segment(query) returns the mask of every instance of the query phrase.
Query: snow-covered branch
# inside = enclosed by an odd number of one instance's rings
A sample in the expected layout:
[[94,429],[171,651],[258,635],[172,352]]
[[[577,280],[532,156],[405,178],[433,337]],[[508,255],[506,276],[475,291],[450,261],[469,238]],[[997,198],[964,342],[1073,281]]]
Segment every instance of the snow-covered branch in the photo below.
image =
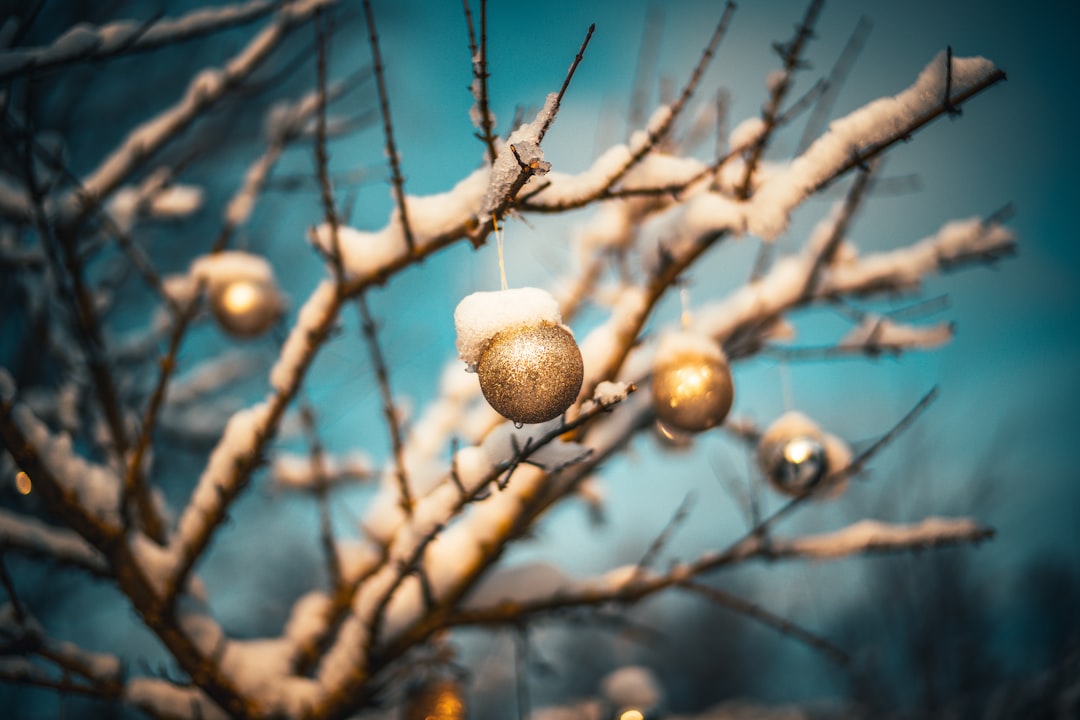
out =
[[197,9],[177,18],[154,19],[148,22],[124,20],[97,26],[81,23],[70,28],[50,44],[36,47],[14,48],[0,52],[0,80],[23,74],[42,72],[75,62],[104,60],[124,54],[149,50],[230,28],[259,18],[277,9],[282,4],[275,0],[251,0],[245,3]]

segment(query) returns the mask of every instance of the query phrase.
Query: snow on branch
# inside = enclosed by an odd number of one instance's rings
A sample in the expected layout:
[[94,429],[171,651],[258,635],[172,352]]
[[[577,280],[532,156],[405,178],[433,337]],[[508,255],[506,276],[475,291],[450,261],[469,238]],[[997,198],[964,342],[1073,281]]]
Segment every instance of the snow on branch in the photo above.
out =
[[277,9],[282,4],[274,0],[252,0],[247,3],[197,9],[177,18],[156,19],[149,22],[122,20],[98,26],[82,23],[73,26],[48,45],[25,48],[16,48],[0,52],[0,81],[24,73],[38,72],[81,61],[100,61],[124,54],[148,50],[226,29],[254,20]]
[[71,531],[50,526],[38,520],[0,509],[0,551],[13,551],[40,557],[65,565],[69,565],[87,571],[96,577],[107,577],[109,573],[105,559],[93,546]]
[[793,539],[770,538],[767,549],[759,553],[772,558],[794,557],[820,559],[832,559],[856,554],[930,548],[944,545],[976,543],[993,537],[995,531],[967,518],[939,518],[931,517],[914,524],[891,524],[873,520],[862,520],[839,531]]
[[150,156],[185,129],[205,111],[249,77],[267,58],[289,30],[311,17],[314,12],[333,0],[298,0],[281,8],[274,21],[260,32],[222,68],[208,68],[195,75],[181,99],[173,106],[135,128],[101,164],[82,181],[81,187],[70,195],[64,205],[78,217],[114,190]]

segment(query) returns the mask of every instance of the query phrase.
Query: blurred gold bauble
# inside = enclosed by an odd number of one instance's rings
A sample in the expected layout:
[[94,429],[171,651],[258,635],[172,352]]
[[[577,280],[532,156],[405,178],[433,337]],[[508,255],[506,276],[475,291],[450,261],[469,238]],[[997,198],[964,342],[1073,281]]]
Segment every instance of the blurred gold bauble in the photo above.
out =
[[722,423],[732,406],[734,391],[730,369],[723,359],[702,354],[686,353],[657,367],[654,371],[652,383],[652,394],[653,406],[657,416],[665,426],[687,432],[699,432]]
[[464,720],[467,716],[467,706],[461,685],[453,679],[442,679],[428,682],[409,691],[404,708],[403,720]]
[[234,337],[243,338],[252,338],[262,335],[274,325],[281,315],[283,309],[281,300],[277,290],[272,282],[261,279],[234,279],[212,288],[210,294],[210,307],[213,315],[223,330]]
[[477,367],[482,392],[490,405],[503,416],[519,424],[542,423],[557,417],[575,402],[583,381],[583,363],[580,351],[571,333],[562,326],[550,323],[510,328],[494,335],[482,352]]

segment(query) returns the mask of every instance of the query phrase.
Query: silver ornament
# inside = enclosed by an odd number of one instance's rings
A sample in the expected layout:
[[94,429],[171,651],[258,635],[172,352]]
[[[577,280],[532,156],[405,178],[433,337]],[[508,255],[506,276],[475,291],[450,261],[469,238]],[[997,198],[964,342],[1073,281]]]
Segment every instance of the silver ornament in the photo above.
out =
[[541,423],[556,418],[575,402],[583,381],[583,363],[580,351],[571,333],[562,326],[550,322],[505,329],[493,336],[480,355],[477,368],[481,389],[488,403],[503,416],[519,424]]
[[283,304],[276,287],[272,282],[264,279],[240,278],[217,284],[211,288],[209,299],[211,312],[223,330],[234,337],[243,338],[252,338],[260,336],[270,329],[279,319],[283,311]]
[[759,461],[766,477],[772,486],[782,493],[794,497],[801,497],[813,491],[826,476],[829,470],[827,453],[822,443],[816,438],[806,435],[800,435],[774,442],[763,443],[759,448]]
[[661,422],[670,428],[692,433],[702,431],[722,423],[731,409],[734,395],[733,382],[729,366],[724,360],[710,355],[695,353],[685,353],[657,367],[654,371],[651,388],[654,411]]

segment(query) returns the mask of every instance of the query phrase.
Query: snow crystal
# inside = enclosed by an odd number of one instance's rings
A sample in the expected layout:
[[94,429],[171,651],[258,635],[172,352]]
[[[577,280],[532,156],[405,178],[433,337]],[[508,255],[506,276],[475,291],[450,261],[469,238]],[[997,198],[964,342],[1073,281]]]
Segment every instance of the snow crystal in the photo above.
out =
[[490,292],[477,292],[467,296],[460,301],[454,314],[459,356],[468,366],[469,371],[473,372],[486,345],[498,332],[514,327],[544,323],[561,324],[561,318],[557,301],[549,292],[537,288],[526,287]]

